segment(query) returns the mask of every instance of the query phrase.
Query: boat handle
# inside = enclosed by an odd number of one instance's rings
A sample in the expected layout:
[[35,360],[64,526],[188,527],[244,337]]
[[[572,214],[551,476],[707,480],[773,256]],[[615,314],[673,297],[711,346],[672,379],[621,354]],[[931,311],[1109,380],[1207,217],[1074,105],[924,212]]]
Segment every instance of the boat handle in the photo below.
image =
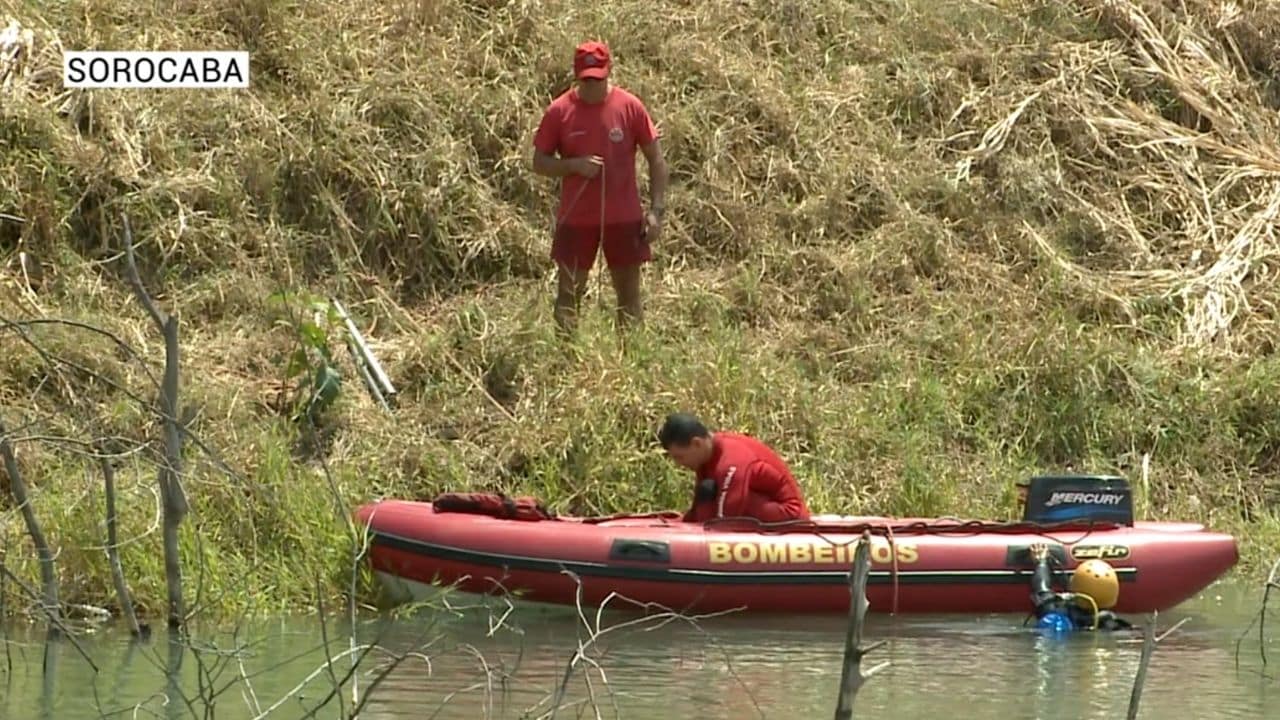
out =
[[665,542],[656,541],[630,540],[619,539],[614,541],[611,550],[610,557],[614,559],[641,560],[654,560],[666,562],[670,561],[669,545]]

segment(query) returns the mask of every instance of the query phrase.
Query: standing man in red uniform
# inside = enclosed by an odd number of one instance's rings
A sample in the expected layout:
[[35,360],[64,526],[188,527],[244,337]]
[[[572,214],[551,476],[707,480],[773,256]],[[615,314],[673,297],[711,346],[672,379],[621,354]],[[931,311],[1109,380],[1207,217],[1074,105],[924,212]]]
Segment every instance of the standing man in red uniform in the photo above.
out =
[[[589,41],[577,46],[574,57],[575,86],[554,99],[547,107],[534,136],[533,170],[540,175],[563,178],[550,257],[558,264],[558,286],[555,304],[555,319],[560,329],[569,334],[576,326],[577,311],[601,244],[617,298],[619,327],[642,319],[641,266],[652,259],[651,248],[662,230],[668,173],[655,126],[644,104],[634,95],[609,80],[612,61],[609,49],[604,43]],[[635,156],[637,147],[644,153],[649,170],[650,206],[647,212],[643,210],[637,184]]]
[[722,517],[752,517],[764,522],[778,522],[790,520],[809,520],[810,514],[798,484],[785,463],[773,450],[759,440],[742,434],[723,431],[712,433],[695,417],[681,413],[668,415],[658,437],[670,458],[678,464],[695,471],[694,503],[684,517],[684,521],[701,522]]

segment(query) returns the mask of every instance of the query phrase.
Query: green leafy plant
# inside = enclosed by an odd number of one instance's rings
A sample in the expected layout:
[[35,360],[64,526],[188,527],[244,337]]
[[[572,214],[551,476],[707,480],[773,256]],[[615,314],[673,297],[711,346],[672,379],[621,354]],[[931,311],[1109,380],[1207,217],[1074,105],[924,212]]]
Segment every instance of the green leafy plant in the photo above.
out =
[[293,421],[307,420],[313,424],[318,424],[324,414],[339,397],[342,385],[342,375],[333,354],[331,342],[341,340],[336,335],[345,331],[341,317],[329,301],[307,292],[294,293],[279,291],[267,298],[284,316],[276,320],[277,325],[289,327],[295,335],[297,343],[285,366],[284,386],[292,385],[291,391],[284,403]]

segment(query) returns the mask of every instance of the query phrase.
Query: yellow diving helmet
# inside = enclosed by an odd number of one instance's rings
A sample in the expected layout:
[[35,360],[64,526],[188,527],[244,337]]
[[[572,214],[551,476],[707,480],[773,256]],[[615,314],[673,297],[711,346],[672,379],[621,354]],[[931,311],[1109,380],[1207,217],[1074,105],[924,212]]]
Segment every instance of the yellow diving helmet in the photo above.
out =
[[1115,605],[1119,592],[1118,576],[1112,566],[1103,560],[1091,559],[1080,564],[1075,570],[1071,578],[1069,586],[1070,592],[1089,596],[1096,604],[1099,610],[1108,609]]

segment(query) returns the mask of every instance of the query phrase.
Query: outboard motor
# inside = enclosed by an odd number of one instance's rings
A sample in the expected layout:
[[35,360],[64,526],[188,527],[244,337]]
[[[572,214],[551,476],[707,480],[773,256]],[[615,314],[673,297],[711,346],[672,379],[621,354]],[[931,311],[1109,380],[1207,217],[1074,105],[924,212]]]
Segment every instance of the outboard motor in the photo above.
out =
[[1132,526],[1134,520],[1130,484],[1122,477],[1105,475],[1070,475],[1066,476],[1034,476],[1026,486],[1023,521],[1050,524],[1081,520],[1092,520]]

